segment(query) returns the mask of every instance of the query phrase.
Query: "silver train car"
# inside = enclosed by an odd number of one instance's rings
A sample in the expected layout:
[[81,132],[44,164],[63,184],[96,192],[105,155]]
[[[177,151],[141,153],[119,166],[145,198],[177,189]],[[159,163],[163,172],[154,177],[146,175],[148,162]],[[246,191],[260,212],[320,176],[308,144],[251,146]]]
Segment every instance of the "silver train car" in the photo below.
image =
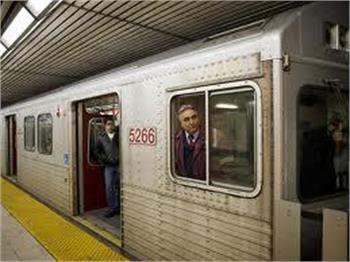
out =
[[[317,2],[184,46],[63,87],[43,95],[1,109],[1,173],[48,205],[69,216],[95,219],[94,214],[105,207],[102,167],[96,162],[92,149],[105,117],[111,114],[119,127],[120,155],[120,180],[121,213],[107,229],[120,238],[122,249],[139,259],[150,260],[340,260],[348,259],[348,189],[349,159],[348,155],[349,45],[349,2]],[[174,140],[179,126],[176,111],[182,104],[192,104],[198,109],[201,125],[205,133],[205,178],[200,180],[181,176],[176,173]]]

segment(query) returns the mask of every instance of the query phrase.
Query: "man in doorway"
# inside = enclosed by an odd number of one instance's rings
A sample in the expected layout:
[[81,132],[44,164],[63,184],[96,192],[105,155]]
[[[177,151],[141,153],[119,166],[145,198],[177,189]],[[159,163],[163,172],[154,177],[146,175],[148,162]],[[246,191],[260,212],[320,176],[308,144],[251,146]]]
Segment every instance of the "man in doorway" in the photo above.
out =
[[119,129],[114,127],[114,120],[111,116],[104,119],[104,127],[105,131],[98,136],[96,143],[96,150],[95,154],[100,164],[104,166],[105,187],[106,193],[106,197],[108,208],[105,214],[105,217],[109,218],[114,216],[120,213],[120,193],[119,189],[120,185],[119,170]]
[[194,179],[205,180],[205,139],[203,131],[200,128],[200,120],[198,112],[192,105],[182,105],[177,112],[177,116],[182,130],[181,130],[176,134],[175,149],[176,161],[175,163],[176,173],[181,176],[190,178]]

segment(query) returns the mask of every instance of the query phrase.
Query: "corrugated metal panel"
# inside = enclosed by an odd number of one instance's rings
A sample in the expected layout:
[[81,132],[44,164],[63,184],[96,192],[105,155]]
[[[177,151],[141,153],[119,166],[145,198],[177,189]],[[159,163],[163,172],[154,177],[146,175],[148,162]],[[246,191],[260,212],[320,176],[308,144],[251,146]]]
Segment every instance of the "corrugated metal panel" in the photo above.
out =
[[[275,2],[203,1],[81,1],[65,0],[43,17],[39,25],[2,60],[2,76],[1,80],[2,106],[18,101],[22,99],[101,72],[187,43],[202,38],[269,16],[306,3],[302,2]],[[35,77],[34,83],[27,81]]]
[[137,190],[131,187],[127,187],[124,191],[125,203],[124,223],[125,241],[126,245],[133,245],[135,241],[141,244],[152,239],[153,251],[158,256],[162,256],[162,251],[174,252],[178,257],[173,256],[169,257],[164,255],[165,259],[222,260],[266,260],[271,259],[271,230],[268,223],[250,218],[245,216],[240,216],[227,212],[216,210],[215,211],[174,198],[164,197],[145,191],[141,192],[139,188]]

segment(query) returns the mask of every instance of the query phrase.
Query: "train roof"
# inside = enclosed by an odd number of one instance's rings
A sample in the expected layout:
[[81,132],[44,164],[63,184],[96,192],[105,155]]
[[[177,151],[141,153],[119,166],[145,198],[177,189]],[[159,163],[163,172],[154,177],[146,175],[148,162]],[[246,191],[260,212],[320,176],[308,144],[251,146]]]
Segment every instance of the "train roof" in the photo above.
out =
[[118,78],[118,85],[130,82],[130,78],[144,77],[147,72],[154,72],[166,68],[176,68],[180,63],[185,64],[198,59],[205,61],[217,56],[223,55],[228,53],[239,56],[260,53],[260,60],[281,59],[284,53],[299,57],[306,57],[331,63],[348,69],[348,50],[334,49],[328,47],[324,37],[325,23],[343,26],[348,30],[349,2],[318,2],[295,9],[287,11],[271,18],[261,20],[211,36],[195,42],[125,65],[62,87],[35,97],[17,103],[2,109],[1,111],[6,114],[16,108],[28,105],[35,100],[41,98],[54,99],[59,92],[64,97],[84,86],[95,85],[99,82]]

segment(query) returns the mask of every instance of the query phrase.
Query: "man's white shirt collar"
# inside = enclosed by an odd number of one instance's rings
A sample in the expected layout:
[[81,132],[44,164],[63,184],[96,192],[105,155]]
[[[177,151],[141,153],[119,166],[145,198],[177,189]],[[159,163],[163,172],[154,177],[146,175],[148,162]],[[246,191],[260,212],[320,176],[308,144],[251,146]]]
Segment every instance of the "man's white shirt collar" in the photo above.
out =
[[186,131],[185,130],[186,139],[188,143],[192,143],[190,142],[194,143],[197,139],[199,135],[199,130],[193,134],[193,138],[191,142],[189,136],[190,134]]
[[112,133],[106,132],[108,136],[112,141],[113,138],[115,133],[114,132]]

